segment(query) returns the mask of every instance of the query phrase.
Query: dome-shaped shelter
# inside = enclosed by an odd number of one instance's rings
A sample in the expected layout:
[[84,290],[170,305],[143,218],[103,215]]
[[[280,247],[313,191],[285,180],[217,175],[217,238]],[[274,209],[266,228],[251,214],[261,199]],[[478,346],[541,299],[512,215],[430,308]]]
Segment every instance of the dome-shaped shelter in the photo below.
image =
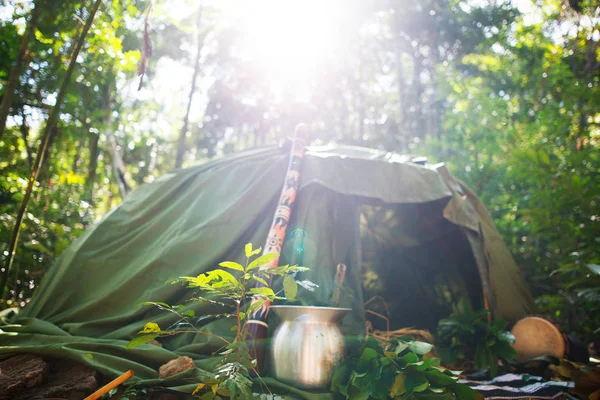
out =
[[[222,345],[206,335],[180,335],[162,340],[164,348],[148,345],[129,350],[124,347],[150,319],[165,327],[176,321],[173,315],[138,305],[144,301],[160,301],[179,305],[189,293],[182,286],[164,283],[174,278],[201,274],[225,260],[242,261],[245,243],[263,245],[279,197],[289,155],[287,150],[275,147],[249,151],[171,173],[134,191],[125,201],[70,246],[50,270],[29,305],[0,334],[0,353],[29,352],[72,359],[90,365],[105,374],[116,375],[133,368],[137,378],[153,383],[160,365],[182,354],[195,358],[198,370],[162,384],[193,389],[194,376],[210,366],[209,356]],[[449,302],[465,294],[474,303],[482,306],[484,296],[495,316],[512,322],[532,312],[533,302],[516,265],[483,205],[470,190],[450,175],[444,167],[432,168],[412,163],[397,155],[356,147],[308,148],[302,169],[301,184],[280,263],[298,262],[298,248],[302,249],[301,263],[311,269],[302,275],[321,286],[317,291],[305,293],[304,302],[315,304],[325,303],[331,295],[336,264],[343,263],[349,268],[345,283],[353,295],[343,296],[340,305],[354,310],[343,322],[348,334],[362,334],[365,328],[364,293],[381,295],[390,303],[393,326],[431,327],[449,308]],[[207,320],[203,330],[229,336],[230,320]],[[209,313],[210,305],[197,305],[196,314]],[[270,380],[275,388],[286,388]]]

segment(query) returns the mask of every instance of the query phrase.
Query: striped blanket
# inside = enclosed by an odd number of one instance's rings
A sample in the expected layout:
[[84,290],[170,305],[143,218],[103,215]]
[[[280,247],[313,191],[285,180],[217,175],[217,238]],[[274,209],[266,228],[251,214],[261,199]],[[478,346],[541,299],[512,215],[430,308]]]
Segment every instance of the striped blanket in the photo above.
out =
[[573,387],[573,382],[566,382],[544,381],[541,377],[526,375],[510,374],[506,374],[487,381],[460,380],[461,382],[482,393],[489,400],[518,399],[551,399],[555,400],[564,399],[575,399],[566,393],[569,388]]

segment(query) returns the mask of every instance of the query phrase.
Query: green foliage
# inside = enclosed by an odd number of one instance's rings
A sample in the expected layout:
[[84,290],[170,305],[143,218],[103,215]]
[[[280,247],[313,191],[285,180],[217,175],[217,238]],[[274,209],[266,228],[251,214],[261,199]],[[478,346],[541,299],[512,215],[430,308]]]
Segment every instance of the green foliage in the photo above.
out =
[[346,399],[386,399],[390,398],[411,400],[424,399],[455,399],[466,400],[483,399],[481,395],[465,385],[458,382],[458,373],[440,367],[440,360],[428,355],[434,346],[427,343],[415,341],[406,337],[391,341],[382,347],[377,340],[371,338],[355,345],[348,355],[334,373],[331,385],[331,391]]
[[[453,311],[449,317],[439,321],[436,340],[437,346],[437,353],[444,364],[457,366],[461,363],[472,361],[476,370],[489,370],[492,377],[496,376],[498,369],[498,360],[512,361],[517,355],[511,345],[512,339],[510,334],[504,330],[506,323],[498,320],[488,323],[487,318],[489,314],[488,310],[473,311],[469,303],[464,300],[453,306]],[[468,366],[461,364],[461,368]]]
[[[575,23],[585,15],[576,16],[554,1],[544,1],[544,8],[539,8],[540,23],[532,23],[518,18],[513,34],[505,33],[506,37],[463,57],[460,61],[440,69],[440,80],[447,111],[443,117],[444,134],[439,138],[429,138],[422,148],[436,160],[446,162],[454,174],[472,188],[488,207],[496,224],[524,271],[541,313],[552,316],[571,334],[590,340],[600,325],[600,310],[574,287],[570,286],[571,282],[589,278],[585,265],[599,263],[597,204],[600,200],[599,175],[600,156],[596,122],[600,111],[598,92],[598,68],[585,64],[589,57],[598,58],[598,46],[585,41],[593,28],[586,28],[575,35],[556,40],[560,35],[551,24],[554,18],[563,18],[566,24]],[[592,12],[589,7],[582,12]],[[566,272],[551,274],[556,270]]]
[[[245,399],[252,397],[250,371],[255,370],[256,362],[250,354],[248,346],[244,341],[244,322],[267,301],[282,300],[294,300],[298,290],[297,282],[290,276],[309,269],[303,267],[286,265],[264,269],[260,268],[277,258],[277,254],[267,254],[256,257],[263,248],[254,249],[250,243],[245,245],[246,265],[230,261],[221,262],[219,266],[233,271],[233,274],[221,268],[208,271],[196,277],[182,277],[170,283],[185,283],[188,289],[196,289],[207,295],[191,297],[188,301],[206,303],[222,307],[233,307],[234,311],[227,313],[204,315],[196,317],[195,312],[182,305],[172,305],[162,302],[145,302],[140,305],[146,306],[150,305],[174,314],[180,319],[172,328],[164,330],[155,322],[147,322],[137,336],[127,344],[126,348],[133,348],[142,345],[162,336],[168,336],[185,332],[191,332],[215,337],[225,344],[219,354],[222,358],[217,366],[214,377],[199,384],[194,393],[200,393],[200,399],[220,399],[224,398]],[[237,322],[233,329],[236,333],[233,342],[224,337],[201,331],[196,325],[208,318],[235,318]],[[285,297],[279,296],[268,284],[274,275],[283,276]],[[244,303],[251,300],[250,304],[244,308]]]

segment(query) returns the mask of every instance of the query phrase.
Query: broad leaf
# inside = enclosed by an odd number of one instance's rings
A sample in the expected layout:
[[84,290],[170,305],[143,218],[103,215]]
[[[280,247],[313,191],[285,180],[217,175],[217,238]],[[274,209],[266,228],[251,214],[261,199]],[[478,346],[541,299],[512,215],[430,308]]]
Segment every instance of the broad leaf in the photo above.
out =
[[249,258],[255,255],[259,254],[262,249],[260,246],[258,249],[253,250],[252,245],[253,244],[249,243],[245,245],[245,254],[247,258]]
[[406,383],[406,377],[404,374],[400,374],[396,376],[394,383],[390,390],[390,395],[391,397],[395,397],[404,393],[407,391]]
[[276,259],[279,257],[279,254],[266,254],[257,258],[251,262],[248,266],[247,271],[249,271],[267,264]]
[[275,293],[274,293],[273,289],[272,289],[268,287],[263,287],[259,288],[251,288],[248,293],[253,294],[263,295],[269,297],[275,297]]
[[219,263],[219,266],[226,268],[232,269],[233,270],[244,271],[244,267],[240,264],[235,262],[227,261],[225,262],[223,262]]
[[421,392],[427,389],[429,383],[425,376],[423,372],[417,372],[413,373],[406,373],[406,379],[405,383],[407,390],[417,392]]
[[145,335],[139,336],[127,343],[126,348],[129,349],[136,347],[149,342],[149,341],[153,340],[159,336],[158,334],[149,334]]
[[253,279],[259,282],[265,286],[269,286],[268,282],[264,279],[256,275],[253,275],[252,278]]
[[438,370],[433,369],[424,373],[426,377],[430,383],[440,386],[448,386],[454,384],[458,379],[443,373]]
[[296,297],[298,290],[298,286],[296,282],[293,278],[288,275],[287,274],[284,278],[283,283],[285,297],[290,300],[294,300]]
[[371,365],[373,360],[377,359],[378,357],[378,353],[374,350],[369,348],[365,348],[362,353],[358,363],[357,366],[360,371],[367,371]]
[[456,383],[449,388],[456,395],[457,399],[464,400],[484,400],[483,394],[474,390],[468,386],[460,383]]
[[408,348],[408,343],[402,341],[398,341],[398,343],[395,350],[396,354],[401,354],[404,350]]
[[600,275],[600,265],[596,264],[587,264],[587,268],[591,271],[598,275]]

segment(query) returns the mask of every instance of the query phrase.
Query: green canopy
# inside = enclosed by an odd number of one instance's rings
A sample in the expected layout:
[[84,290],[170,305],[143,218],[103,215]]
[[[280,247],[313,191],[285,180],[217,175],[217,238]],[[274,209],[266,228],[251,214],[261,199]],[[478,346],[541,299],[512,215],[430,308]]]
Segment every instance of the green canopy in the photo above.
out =
[[[181,304],[189,294],[182,286],[164,283],[173,278],[196,275],[214,268],[221,260],[243,261],[245,244],[251,242],[257,247],[264,243],[280,193],[289,155],[287,149],[271,147],[247,152],[171,173],[143,186],[77,240],[65,252],[47,274],[28,306],[1,329],[0,353],[4,355],[27,352],[76,360],[112,377],[132,368],[137,383],[192,390],[216,361],[210,357],[222,344],[205,335],[184,334],[162,339],[163,348],[147,344],[130,350],[124,347],[149,320],[164,328],[177,321],[173,315],[137,305],[144,300]],[[495,315],[511,322],[533,311],[533,302],[515,262],[499,236],[487,211],[474,194],[442,168],[418,166],[395,154],[354,147],[308,148],[302,169],[301,185],[280,263],[297,262],[299,245],[303,249],[301,263],[311,269],[301,276],[321,286],[314,292],[304,292],[304,301],[314,304],[324,303],[330,298],[336,264],[345,263],[348,267],[346,285],[352,294],[343,296],[340,306],[349,307],[354,311],[342,321],[347,335],[360,335],[365,333],[364,283],[370,278],[375,286],[385,279],[384,297],[396,305],[397,315],[405,326],[422,326],[413,310],[430,304],[418,297],[433,293],[432,310],[463,284],[473,301],[480,301],[485,295]],[[156,380],[159,366],[181,355],[193,357],[198,368],[161,381]],[[303,393],[267,377],[266,382],[274,392],[295,394],[299,398],[329,398],[328,394]],[[203,330],[229,337],[232,320],[207,320]],[[212,313],[209,305],[193,304],[196,315]],[[443,288],[435,281],[447,281]],[[439,279],[451,275],[454,280]],[[449,281],[460,286],[449,287]]]

